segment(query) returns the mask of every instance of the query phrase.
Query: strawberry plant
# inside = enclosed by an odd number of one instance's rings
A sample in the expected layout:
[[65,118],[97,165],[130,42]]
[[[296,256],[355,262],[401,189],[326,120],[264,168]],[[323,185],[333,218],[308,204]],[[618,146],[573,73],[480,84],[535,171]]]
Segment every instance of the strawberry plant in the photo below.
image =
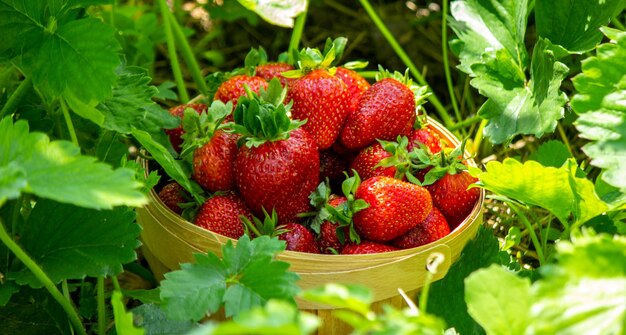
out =
[[[311,334],[325,321],[297,309],[295,301],[322,303],[342,308],[335,316],[353,327],[355,334],[624,334],[626,199],[624,107],[626,43],[623,0],[545,0],[335,1],[278,0],[264,1],[0,1],[0,321],[4,333],[35,334]],[[390,252],[427,244],[449,235],[469,210],[459,211],[458,193],[472,196],[465,207],[472,209],[479,189],[487,191],[482,225],[441,281],[431,282],[442,256],[432,254],[421,293],[405,298],[406,308],[372,309],[372,293],[367,288],[334,284],[302,292],[296,274],[277,256],[307,236],[307,251],[353,254]],[[220,256],[204,251],[158,280],[143,255],[141,231],[134,208],[150,205],[153,188],[171,212],[203,228],[238,240],[223,244]],[[478,166],[468,167],[457,151],[431,130],[425,114],[455,134]],[[273,209],[278,213],[278,224],[258,220]],[[453,184],[466,179],[454,195],[442,184]],[[246,232],[241,217],[260,226]],[[270,164],[274,175],[257,174]],[[214,315],[223,313],[229,319],[217,322]],[[449,195],[435,194],[444,187]]]

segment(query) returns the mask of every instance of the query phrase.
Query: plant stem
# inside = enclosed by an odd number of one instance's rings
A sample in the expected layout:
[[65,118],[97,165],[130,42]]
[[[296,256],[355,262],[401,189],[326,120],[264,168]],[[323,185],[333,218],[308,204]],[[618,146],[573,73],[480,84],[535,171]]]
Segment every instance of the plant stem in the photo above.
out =
[[482,118],[476,115],[456,123],[449,128],[450,131],[455,131],[461,129],[479,122],[483,120]]
[[208,88],[203,76],[199,65],[195,57],[192,49],[186,37],[185,36],[182,28],[170,10],[166,12],[169,14],[169,21],[173,29],[176,41],[193,79],[200,93],[206,97],[208,93]]
[[107,322],[106,317],[105,296],[104,281],[104,277],[100,275],[97,279],[97,298],[98,320],[98,335],[106,335],[106,326]]
[[511,202],[507,202],[508,206],[517,214],[520,220],[524,225],[528,231],[531,239],[535,248],[539,260],[540,266],[545,264],[545,259],[544,255],[543,248],[532,225],[526,216],[519,207],[515,204]]
[[568,151],[571,156],[571,157],[575,157],[571,149],[571,146],[566,133],[561,123],[557,123],[557,128],[560,136],[562,140],[566,146]]
[[[374,23],[388,42],[394,51],[408,68],[411,73],[416,79],[420,85],[426,86],[430,87],[424,78],[410,58],[402,48],[391,32],[390,32],[369,2],[368,0],[359,0],[362,5]],[[453,123],[445,108],[433,92],[427,99],[433,104],[445,126],[449,128],[453,125]]]
[[306,20],[307,12],[308,9],[304,9],[306,10],[300,14],[295,20],[294,27],[292,32],[288,49],[288,56],[289,62],[291,65],[295,61],[293,58],[293,52],[298,51],[304,28]]
[[8,234],[1,219],[0,220],[0,239],[7,247],[33,274],[43,285],[51,295],[61,306],[67,314],[74,329],[78,334],[85,335],[87,334],[78,314],[70,300],[66,299],[56,286],[41,268]]
[[451,76],[448,54],[448,40],[447,35],[448,29],[447,25],[448,7],[448,0],[442,0],[443,7],[442,14],[442,36],[441,40],[442,48],[442,53],[444,70],[446,81],[451,103],[456,117],[458,121],[463,120],[457,103],[456,96],[454,91],[454,87]]
[[184,103],[190,100],[183,78],[181,69],[176,51],[175,42],[170,21],[170,15],[166,0],[158,0],[159,5],[163,22],[164,29],[166,37],[168,51],[168,55],[170,59],[171,66],[178,90],[180,100]]
[[626,26],[620,22],[619,18],[619,14],[612,18],[611,23],[617,28],[621,30],[626,30]]
[[63,98],[61,98],[60,101],[61,108],[72,142],[77,146],[79,146],[79,144],[74,126],[73,125],[69,111],[65,102]]
[[13,113],[21,102],[23,98],[26,94],[32,87],[32,80],[30,77],[26,77],[20,84],[15,91],[8,100],[0,112],[0,119],[4,118],[5,116]]

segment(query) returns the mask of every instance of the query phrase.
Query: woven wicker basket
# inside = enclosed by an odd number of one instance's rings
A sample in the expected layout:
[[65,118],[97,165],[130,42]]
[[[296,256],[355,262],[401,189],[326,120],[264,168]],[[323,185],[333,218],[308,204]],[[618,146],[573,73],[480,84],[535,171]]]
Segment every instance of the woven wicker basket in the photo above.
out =
[[[423,284],[427,274],[426,265],[429,256],[434,253],[441,253],[445,258],[433,280],[441,279],[447,272],[451,264],[458,259],[464,246],[476,233],[482,221],[482,210],[484,193],[482,189],[480,196],[469,217],[447,236],[433,243],[415,248],[378,254],[358,255],[324,255],[285,251],[278,255],[278,259],[291,263],[290,270],[296,272],[301,278],[298,284],[304,289],[314,288],[330,282],[359,284],[369,287],[374,294],[374,310],[386,304],[402,307],[406,304],[397,291],[399,287],[410,295],[417,293]],[[230,239],[194,225],[169,210],[152,190],[149,196],[150,200],[148,205],[137,210],[139,223],[142,227],[143,251],[147,261],[158,278],[168,271],[179,268],[180,263],[193,262],[193,254],[210,251],[220,255],[222,245]],[[317,334],[349,334],[350,328],[332,316],[332,307],[297,300],[299,308],[318,315],[323,323]],[[460,142],[446,129],[434,120],[429,119],[429,124],[442,138],[455,147]],[[476,164],[470,160],[468,164]]]

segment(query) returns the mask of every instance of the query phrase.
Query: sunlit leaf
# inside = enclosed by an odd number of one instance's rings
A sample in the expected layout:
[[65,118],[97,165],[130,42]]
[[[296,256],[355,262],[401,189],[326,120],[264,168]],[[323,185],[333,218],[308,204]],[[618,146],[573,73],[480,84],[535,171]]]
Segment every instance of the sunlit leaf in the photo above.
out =
[[601,40],[603,36],[599,29],[602,26],[608,24],[609,20],[623,10],[625,4],[624,0],[589,0],[583,1],[561,0],[537,0],[535,6],[535,17],[538,35],[548,39],[553,43],[561,46],[573,53],[582,53],[593,49]]
[[141,335],[145,334],[145,329],[136,327],[133,322],[133,314],[126,311],[125,305],[122,299],[122,293],[116,290],[112,294],[111,301],[113,312],[115,324],[115,329],[117,334],[132,335]]
[[479,322],[488,334],[523,334],[529,322],[528,318],[531,302],[529,297],[530,285],[530,280],[518,276],[497,265],[493,265],[488,268],[479,270],[471,274],[465,281],[466,292],[465,297],[470,315]]
[[595,192],[593,183],[587,179],[576,177],[576,164],[572,161],[560,168],[546,167],[535,161],[531,160],[523,163],[511,158],[507,158],[502,162],[493,161],[486,164],[484,172],[477,169],[472,170],[472,174],[479,178],[479,185],[484,188],[498,195],[502,195],[529,205],[539,206],[550,211],[564,223],[569,222],[568,215],[573,214],[575,222],[583,223],[607,210],[608,206],[600,200]]
[[619,33],[617,42],[603,44],[598,47],[596,56],[585,59],[582,63],[582,73],[573,78],[573,83],[578,93],[573,98],[571,104],[574,111],[580,115],[575,125],[582,137],[591,141],[583,147],[583,151],[591,158],[591,164],[604,170],[602,177],[607,183],[618,188],[626,194],[626,33]]
[[307,2],[309,0],[238,0],[244,7],[255,12],[266,21],[275,25],[286,27],[293,27],[294,18],[306,10]]
[[[140,206],[146,203],[146,196],[139,191],[141,184],[134,180],[134,171],[125,168],[113,169],[109,165],[98,162],[92,157],[80,155],[80,149],[68,141],[52,141],[44,134],[35,132],[29,133],[29,124],[23,121],[17,121],[14,125],[10,117],[6,117],[0,123],[0,169],[8,169],[16,176],[23,176],[15,181],[20,188],[12,187],[13,194],[17,189],[43,197],[80,206],[99,209],[108,209],[118,205]],[[27,184],[23,187],[23,178]]]

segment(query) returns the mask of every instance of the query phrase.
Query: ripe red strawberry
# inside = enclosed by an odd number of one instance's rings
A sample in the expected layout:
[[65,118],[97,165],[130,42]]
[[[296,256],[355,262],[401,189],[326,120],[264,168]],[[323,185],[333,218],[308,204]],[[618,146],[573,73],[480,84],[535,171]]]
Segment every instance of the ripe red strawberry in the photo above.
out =
[[378,166],[382,160],[393,156],[392,154],[385,150],[379,141],[361,150],[353,160],[350,165],[349,169],[350,171],[355,170],[362,179],[365,180],[375,176],[383,176],[394,177],[396,173],[396,168],[393,166],[386,167],[382,166]]
[[240,215],[252,220],[252,213],[246,204],[240,196],[233,192],[225,192],[227,193],[215,195],[204,202],[199,211],[194,223],[196,225],[222,235],[235,239],[237,239],[244,234],[244,226],[240,219]]
[[353,150],[361,149],[373,143],[378,139],[383,140],[395,140],[397,136],[407,131],[412,124],[411,120],[415,118],[416,96],[413,90],[404,82],[409,83],[407,78],[403,81],[390,77],[385,77],[372,85],[362,96],[354,112],[349,114],[339,138],[344,147]]
[[349,113],[355,110],[359,100],[363,94],[370,86],[369,82],[359,74],[355,71],[348,69],[344,67],[337,67],[336,70],[335,76],[342,80],[347,86],[349,94],[350,99],[349,108]]
[[426,219],[410,230],[402,235],[392,240],[391,244],[396,247],[403,249],[412,248],[427,244],[435,241],[445,236],[450,233],[450,229],[445,218],[437,208],[433,207],[431,211],[426,218]]
[[278,234],[278,238],[286,242],[286,250],[310,253],[320,253],[320,250],[314,235],[307,228],[300,224],[296,223],[288,223],[277,227],[285,232]]
[[[467,189],[470,185],[478,181],[467,172],[467,167],[463,162],[463,156],[465,141],[463,143],[450,152],[443,150],[437,154],[424,153],[422,149],[422,154],[416,156],[421,160],[413,165],[422,171],[415,172],[419,179],[423,180],[422,184],[429,190],[433,199],[433,205],[437,207],[445,217],[449,225],[451,230],[455,229],[470,213],[474,207],[480,195],[480,190],[476,188]],[[418,175],[423,173],[424,171],[428,171],[422,177]],[[413,153],[421,151],[417,149]]]
[[292,79],[284,77],[282,73],[287,71],[294,70],[293,66],[287,63],[277,62],[272,63],[267,63],[256,66],[255,71],[256,76],[260,77],[264,79],[269,82],[272,78],[278,78],[280,81],[282,86],[287,86]]
[[276,100],[284,95],[278,79],[271,80],[266,97],[247,97],[241,100],[235,111],[235,130],[244,136],[245,144],[240,147],[235,161],[235,178],[238,189],[254,213],[260,215],[263,209],[275,209],[281,219],[288,222],[294,220],[297,214],[310,211],[308,195],[318,186],[320,163],[316,142],[305,130],[298,128],[303,122],[289,120],[286,106]]
[[378,253],[389,252],[399,250],[398,248],[385,244],[369,241],[363,241],[359,244],[353,243],[347,244],[343,249],[341,253],[345,255],[350,254],[373,254]]
[[470,214],[476,203],[480,194],[479,188],[474,188],[468,189],[469,185],[478,181],[478,179],[473,177],[466,171],[459,171],[453,174],[448,173],[432,184],[425,186],[431,194],[433,199],[433,203],[441,212],[446,218],[451,229],[456,228]]
[[340,155],[331,149],[326,150],[320,151],[320,180],[325,180],[327,177],[331,183],[339,182],[340,183],[344,176],[344,171],[346,171],[348,167],[349,162],[345,155]]
[[217,130],[206,144],[195,150],[193,156],[193,171],[192,178],[198,182],[202,187],[211,192],[231,190],[235,190],[234,163],[238,151],[237,142],[240,135],[226,132],[222,130]]
[[[248,85],[251,91],[259,93],[261,88],[267,88],[268,83],[262,78],[257,76],[243,75],[235,75],[224,82],[219,86],[214,96],[214,100],[218,100],[226,103],[229,101],[233,103],[233,107],[236,107],[239,97],[246,95],[244,84]],[[230,121],[233,119],[227,119]]]
[[441,143],[441,139],[439,135],[433,131],[430,127],[426,125],[421,128],[412,130],[408,137],[409,142],[408,143],[407,149],[409,152],[423,143],[432,153],[438,153],[442,150]]
[[292,112],[292,118],[296,120],[308,120],[302,127],[313,136],[320,150],[326,149],[330,148],[337,138],[349,111],[349,99],[347,86],[338,78],[332,75],[326,69],[316,69],[297,79],[290,83],[288,91],[287,101],[293,101]]
[[[179,127],[171,129],[165,129],[165,133],[168,135],[170,142],[175,150],[179,153],[182,149],[182,145],[183,141],[182,136],[184,133],[182,122]],[[176,106],[169,109],[169,113],[174,116],[178,117],[182,119],[184,112],[185,108],[192,108],[199,113],[204,113],[208,107],[204,104],[199,103],[197,104],[188,104]]]
[[185,113],[184,131],[185,130],[183,149],[180,155],[183,159],[191,161],[193,165],[192,178],[198,182],[202,187],[211,192],[231,190],[235,188],[233,171],[234,161],[238,150],[237,145],[238,135],[229,133],[222,129],[228,125],[223,124],[223,120],[231,114],[232,103],[225,104],[216,99],[211,105],[207,112],[201,115],[196,113]]
[[158,196],[165,205],[173,211],[179,215],[183,212],[183,208],[181,208],[178,204],[188,202],[189,197],[187,192],[181,185],[174,181],[172,181],[164,186],[159,192]]
[[[319,235],[319,242],[320,250],[324,253],[333,253],[335,252],[340,253],[346,240],[349,235],[349,226],[340,226],[340,223],[334,222],[335,221],[324,220],[321,224]],[[337,208],[349,200],[343,196],[331,196],[327,204],[333,208]],[[337,229],[343,229],[343,238],[339,238]]]
[[424,187],[385,176],[379,176],[365,180],[357,189],[355,198],[364,200],[370,206],[356,213],[353,217],[355,229],[363,239],[379,242],[389,241],[403,234],[414,227],[426,218],[432,209],[432,200],[430,195]]

